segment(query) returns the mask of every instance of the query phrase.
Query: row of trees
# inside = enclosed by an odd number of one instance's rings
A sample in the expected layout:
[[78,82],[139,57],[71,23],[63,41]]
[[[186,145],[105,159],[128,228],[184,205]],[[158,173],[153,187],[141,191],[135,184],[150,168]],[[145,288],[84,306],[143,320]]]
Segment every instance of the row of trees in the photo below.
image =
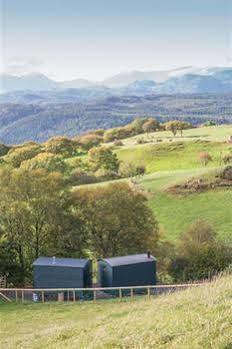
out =
[[62,176],[56,173],[49,173],[44,170],[29,170],[21,169],[9,170],[5,169],[0,171],[1,190],[0,195],[0,274],[8,274],[8,280],[15,285],[23,285],[26,279],[31,279],[31,266],[34,259],[41,255],[54,255],[68,257],[86,257],[90,252],[96,257],[110,256],[145,251],[158,240],[158,224],[151,210],[147,205],[147,200],[143,193],[126,183],[119,183],[93,189],[80,189],[73,191],[68,191]]
[[166,130],[171,132],[175,137],[179,131],[182,137],[183,131],[193,127],[190,123],[183,121],[175,120],[169,121],[165,123],[160,123],[154,118],[148,118],[140,119],[135,119],[132,123],[122,127],[114,128],[105,131],[103,138],[103,142],[110,142],[137,135],[144,133],[149,133],[157,131],[162,131]]

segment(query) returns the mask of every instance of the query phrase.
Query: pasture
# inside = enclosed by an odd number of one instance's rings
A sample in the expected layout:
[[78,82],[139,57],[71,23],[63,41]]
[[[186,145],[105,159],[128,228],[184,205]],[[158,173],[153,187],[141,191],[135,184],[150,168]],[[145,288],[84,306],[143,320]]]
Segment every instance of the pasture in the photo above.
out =
[[173,293],[154,297],[149,300],[141,298],[140,300],[125,300],[120,303],[116,300],[103,300],[96,303],[86,302],[75,304],[71,303],[19,304],[0,304],[0,346],[5,349],[61,349],[65,348],[70,349],[78,348],[82,349],[149,348],[187,349],[194,348],[216,348],[220,349],[231,348],[232,342],[232,325],[231,321],[232,315],[231,299],[232,295],[232,276],[225,276],[217,279],[210,284]]

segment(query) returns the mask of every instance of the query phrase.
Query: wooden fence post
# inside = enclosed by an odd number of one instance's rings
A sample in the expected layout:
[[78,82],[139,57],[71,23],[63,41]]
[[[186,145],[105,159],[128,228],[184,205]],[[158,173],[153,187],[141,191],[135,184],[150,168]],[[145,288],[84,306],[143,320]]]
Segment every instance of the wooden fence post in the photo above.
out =
[[119,288],[119,301],[122,301],[122,290],[123,289]]
[[131,288],[130,293],[132,299],[133,296],[133,288]]
[[18,299],[18,292],[16,288],[15,293],[15,300],[17,303]]
[[150,299],[150,288],[148,286],[147,291],[147,298]]
[[45,300],[44,297],[44,291],[42,291],[42,300],[43,304]]
[[93,293],[93,301],[96,302],[96,290],[94,290]]
[[21,293],[22,303],[24,303],[24,291],[23,289]]
[[75,302],[75,290],[73,290],[73,302]]

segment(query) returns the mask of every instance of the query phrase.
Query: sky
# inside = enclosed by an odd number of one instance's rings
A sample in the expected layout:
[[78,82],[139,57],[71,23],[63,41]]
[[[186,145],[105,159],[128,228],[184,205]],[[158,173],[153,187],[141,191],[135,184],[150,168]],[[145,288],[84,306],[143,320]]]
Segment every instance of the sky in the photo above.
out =
[[232,0],[226,0],[0,0],[1,7],[0,28],[0,70],[10,74],[19,75],[34,72],[40,72],[56,80],[69,80],[80,78],[98,81],[120,72],[135,70],[147,71],[152,70],[165,70],[183,66],[212,66],[232,64]]

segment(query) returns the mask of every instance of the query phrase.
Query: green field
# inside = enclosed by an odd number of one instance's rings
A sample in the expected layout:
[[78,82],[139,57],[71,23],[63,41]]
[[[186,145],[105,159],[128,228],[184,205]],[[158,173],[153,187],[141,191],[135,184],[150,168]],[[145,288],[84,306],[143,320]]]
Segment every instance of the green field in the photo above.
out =
[[232,204],[232,190],[219,189],[208,191],[203,193],[199,193],[183,196],[174,196],[164,191],[167,185],[173,184],[188,177],[205,173],[208,169],[193,169],[195,170],[162,172],[144,177],[141,181],[142,186],[150,192],[149,201],[149,205],[153,210],[159,222],[161,229],[170,240],[174,241],[178,241],[179,234],[189,225],[193,223],[198,219],[203,219],[213,224],[221,238],[230,239],[232,235]]
[[201,165],[198,160],[198,154],[202,152],[209,152],[213,160],[207,165],[210,167],[216,167],[220,165],[220,160],[224,153],[227,153],[232,147],[229,143],[215,142],[195,141],[187,142],[181,141],[183,142],[177,142],[170,144],[153,144],[139,145],[128,147],[123,147],[116,151],[120,160],[134,163],[136,165],[142,165],[146,167],[147,173],[153,173],[159,171],[164,171],[199,168]]
[[232,294],[232,276],[226,276],[215,281],[210,284],[166,295],[156,296],[150,300],[143,299],[130,301],[106,300],[100,301],[95,304],[90,302],[80,304],[66,303],[28,304],[24,305],[18,304],[0,304],[0,347],[6,349],[77,349],[114,349],[118,348],[125,349],[149,348],[188,349],[202,348],[207,349],[232,349],[232,308],[231,304]]
[[177,141],[184,140],[182,141],[200,140],[198,139],[209,141],[220,142],[224,142],[227,140],[228,136],[232,135],[232,125],[223,125],[221,126],[214,126],[185,130],[183,133],[183,137],[179,136],[173,137],[172,133],[168,131],[163,131],[146,134],[139,135],[123,140],[124,146],[132,146],[136,144],[138,139],[144,139],[148,142],[155,142],[159,139],[162,139],[163,142]]

